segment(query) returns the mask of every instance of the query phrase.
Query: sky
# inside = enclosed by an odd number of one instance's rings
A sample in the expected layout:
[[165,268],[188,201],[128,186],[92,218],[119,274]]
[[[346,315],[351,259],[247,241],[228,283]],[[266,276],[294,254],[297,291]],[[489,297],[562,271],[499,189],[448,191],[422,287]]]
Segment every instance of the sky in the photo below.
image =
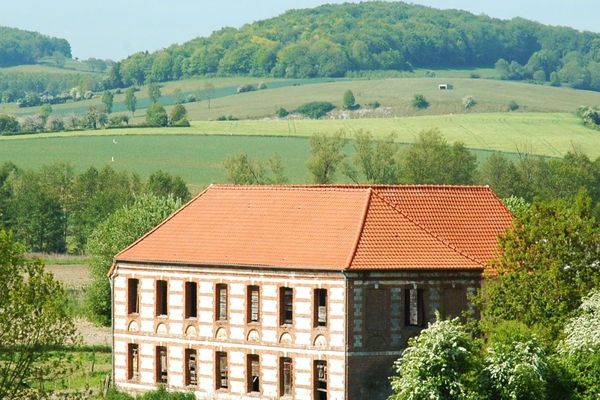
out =
[[[275,16],[293,8],[307,8],[327,3],[341,3],[345,1],[299,0],[140,0],[19,0],[15,1],[3,1],[0,17],[0,25],[36,31],[52,36],[65,38],[71,43],[73,56],[82,59],[91,57],[118,60],[138,51],[151,51],[166,47],[174,43],[181,43],[199,36],[208,36],[212,32],[226,26],[239,27],[247,23]],[[413,0],[409,2],[445,9],[454,8],[505,19],[518,16],[553,25],[570,26],[580,30],[600,31],[598,20],[600,13],[600,1],[596,0]]]

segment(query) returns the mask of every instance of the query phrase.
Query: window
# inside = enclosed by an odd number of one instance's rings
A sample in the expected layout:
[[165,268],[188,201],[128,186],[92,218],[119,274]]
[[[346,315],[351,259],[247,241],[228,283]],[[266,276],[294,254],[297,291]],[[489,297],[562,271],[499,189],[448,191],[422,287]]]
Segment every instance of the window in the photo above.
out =
[[257,355],[251,354],[247,356],[247,393],[256,392],[260,392],[260,373],[259,356]]
[[315,400],[327,400],[327,385],[328,381],[327,374],[327,361],[318,360],[314,362],[314,370],[313,391]]
[[168,379],[167,362],[167,348],[164,346],[156,346],[156,358],[155,362],[156,372],[155,378],[157,383],[162,384],[166,384]]
[[158,280],[156,283],[156,316],[167,316],[167,281],[162,280]]
[[138,291],[139,281],[138,279],[128,279],[128,313],[131,314],[135,313],[139,313],[139,295]]
[[195,349],[185,349],[185,385],[188,386],[197,384],[197,353]]
[[292,367],[292,359],[287,357],[280,357],[280,370],[279,374],[280,384],[280,396],[290,396],[293,394]]
[[418,326],[422,325],[423,321],[423,312],[424,308],[423,303],[423,289],[410,288],[405,290],[405,322],[407,326]]
[[127,370],[127,378],[130,380],[137,380],[139,376],[139,361],[138,344],[128,344]]
[[293,288],[282,287],[280,290],[280,325],[289,324],[293,323]]
[[316,327],[323,326],[321,327],[327,326],[327,289],[314,289],[314,300],[315,304],[314,309],[314,326]]
[[247,322],[259,322],[260,314],[260,294],[258,286],[247,286]]
[[185,318],[197,318],[197,282],[185,282]]
[[228,372],[227,353],[223,352],[216,352],[216,369],[215,367],[216,375],[216,389],[228,389]]
[[227,321],[227,284],[216,284],[216,321]]

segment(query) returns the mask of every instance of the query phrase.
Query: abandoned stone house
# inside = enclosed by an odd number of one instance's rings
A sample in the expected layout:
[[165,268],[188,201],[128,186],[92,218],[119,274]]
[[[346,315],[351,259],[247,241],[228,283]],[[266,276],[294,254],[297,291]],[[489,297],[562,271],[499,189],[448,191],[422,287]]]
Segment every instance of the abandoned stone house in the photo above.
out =
[[383,399],[390,393],[388,378],[392,373],[392,366],[412,336],[417,335],[438,312],[450,317],[469,307],[467,295],[479,287],[486,266],[497,250],[497,237],[511,224],[511,215],[488,187],[413,185],[385,186],[246,186],[212,185],[149,233],[118,254],[109,274],[113,293],[113,371],[116,387],[131,392],[148,391],[162,384],[173,390],[193,390],[199,399],[274,399],[283,398],[329,400]]

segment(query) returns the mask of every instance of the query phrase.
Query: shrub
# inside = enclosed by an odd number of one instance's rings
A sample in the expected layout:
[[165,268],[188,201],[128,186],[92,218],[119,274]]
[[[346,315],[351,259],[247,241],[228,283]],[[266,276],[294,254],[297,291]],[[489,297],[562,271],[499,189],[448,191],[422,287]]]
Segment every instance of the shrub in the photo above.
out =
[[507,109],[510,113],[510,111],[514,111],[518,110],[520,106],[519,105],[516,101],[512,100],[508,103]]
[[153,103],[147,108],[146,113],[146,125],[153,127],[164,127],[168,125],[168,118],[167,113],[164,107],[159,103]]
[[336,107],[330,102],[316,102],[312,102],[306,103],[300,106],[296,111],[301,114],[309,118],[318,119],[325,115]]
[[373,109],[376,109],[380,107],[381,105],[378,101],[374,101],[370,103],[369,102],[368,106]]
[[425,109],[429,107],[429,103],[424,96],[425,95],[420,94],[416,94],[412,102],[413,107],[417,109]]
[[238,118],[233,116],[234,115],[223,115],[221,116],[220,116],[215,120],[220,121],[234,121],[238,120]]
[[0,134],[11,134],[18,133],[20,129],[20,126],[16,118],[9,115],[2,114],[0,117]]
[[477,79],[481,78],[481,75],[478,73],[470,73],[470,78],[473,79]]
[[471,96],[466,96],[462,99],[462,103],[465,109],[468,110],[474,107],[477,103],[475,99]]
[[108,123],[109,127],[118,127],[127,126],[129,122],[129,117],[126,115],[114,115],[109,118]]
[[426,71],[425,72],[425,77],[436,77],[436,73],[434,71],[428,70]]
[[577,114],[582,120],[584,124],[589,127],[597,129],[600,128],[600,109],[594,107],[586,106],[582,106],[577,109]]
[[[176,126],[183,126],[179,124],[179,122],[184,119],[187,121],[187,111],[185,107],[181,104],[177,104],[171,109],[170,116],[170,121],[171,125]],[[188,121],[187,126],[189,126],[189,122]]]
[[47,121],[46,126],[46,130],[54,132],[61,131],[65,129],[65,125],[64,122],[61,117],[55,116],[50,116]]
[[356,101],[352,91],[351,90],[347,90],[344,94],[342,100],[342,105],[344,109],[351,110],[356,108]]
[[289,115],[289,111],[282,107],[276,110],[276,114],[278,118],[284,118]]
[[257,89],[260,90],[268,89],[267,88],[267,86],[265,82],[260,82],[258,85]]
[[254,85],[250,84],[243,84],[245,85],[240,85],[237,89],[236,93],[241,93],[255,91],[256,89],[256,87]]
[[532,77],[534,81],[539,82],[545,82],[546,80],[546,75],[544,71],[542,70],[538,70],[534,72]]

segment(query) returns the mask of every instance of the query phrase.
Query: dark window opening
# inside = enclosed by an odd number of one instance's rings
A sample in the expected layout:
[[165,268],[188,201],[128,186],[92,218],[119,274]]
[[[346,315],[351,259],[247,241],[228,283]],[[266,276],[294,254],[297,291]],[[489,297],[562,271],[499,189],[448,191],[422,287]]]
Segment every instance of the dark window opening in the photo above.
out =
[[315,305],[314,310],[314,326],[317,327],[321,326],[322,327],[327,326],[327,289],[315,289],[314,292]]
[[260,392],[260,374],[259,355],[247,355],[247,392]]
[[128,380],[137,380],[139,376],[139,361],[138,344],[128,344],[128,348],[127,371],[127,376]]
[[407,326],[421,326],[423,322],[424,318],[423,311],[424,313],[423,296],[423,289],[410,288],[405,290],[405,322]]
[[196,350],[192,349],[185,349],[185,372],[186,370],[185,379],[185,385],[188,386],[193,385],[197,385],[197,354]]
[[247,322],[259,322],[260,314],[260,294],[258,286],[248,286],[247,291]]
[[197,318],[197,282],[185,282],[185,318]]
[[223,352],[216,352],[216,369],[215,367],[216,374],[216,389],[228,389],[228,370],[227,357],[227,353]]
[[289,324],[293,323],[293,288],[282,287],[280,290],[280,325]]
[[314,362],[314,400],[327,400],[327,386],[328,382],[327,371],[327,362],[325,361],[318,360]]
[[280,381],[280,396],[291,396],[293,393],[293,384],[292,363],[292,359],[287,357],[281,357],[280,360],[280,373],[279,377]]
[[158,280],[156,283],[156,316],[167,316],[167,281],[162,280]]
[[135,313],[139,313],[139,295],[138,291],[139,281],[138,279],[128,279],[128,313],[130,314]]
[[156,359],[155,363],[156,369],[156,383],[162,384],[166,384],[168,379],[167,362],[167,348],[164,346],[156,346]]
[[216,321],[226,321],[228,317],[227,314],[228,310],[227,303],[227,284],[216,284]]

